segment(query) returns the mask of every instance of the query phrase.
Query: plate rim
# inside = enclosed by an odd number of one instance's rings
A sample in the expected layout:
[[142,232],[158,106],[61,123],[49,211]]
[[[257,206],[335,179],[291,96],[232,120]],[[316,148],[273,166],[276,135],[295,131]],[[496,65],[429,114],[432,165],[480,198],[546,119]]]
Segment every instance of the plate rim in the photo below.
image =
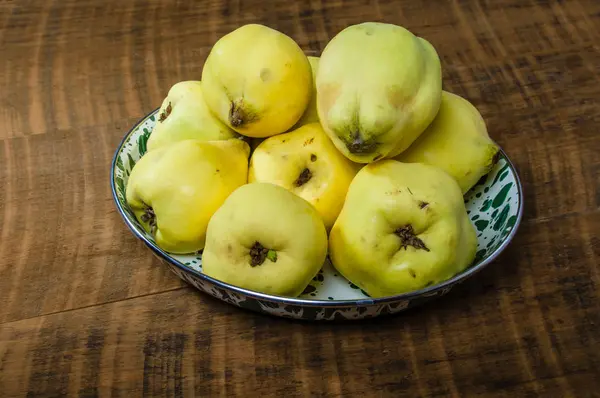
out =
[[119,154],[123,148],[126,141],[134,130],[159,111],[159,106],[146,115],[137,120],[125,134],[117,146],[112,158],[110,172],[110,181],[111,193],[119,214],[131,232],[158,256],[162,260],[182,271],[222,289],[234,292],[248,298],[291,306],[310,307],[345,308],[378,305],[384,305],[429,295],[464,281],[494,262],[512,241],[518,231],[523,217],[524,207],[524,193],[520,177],[514,164],[501,146],[494,141],[515,177],[519,201],[516,221],[511,231],[503,242],[482,262],[438,284],[414,291],[378,298],[331,300],[318,300],[279,296],[255,291],[236,286],[219,280],[197,271],[176,260],[167,252],[163,250],[144,236],[129,219],[119,201],[115,185],[116,165]]

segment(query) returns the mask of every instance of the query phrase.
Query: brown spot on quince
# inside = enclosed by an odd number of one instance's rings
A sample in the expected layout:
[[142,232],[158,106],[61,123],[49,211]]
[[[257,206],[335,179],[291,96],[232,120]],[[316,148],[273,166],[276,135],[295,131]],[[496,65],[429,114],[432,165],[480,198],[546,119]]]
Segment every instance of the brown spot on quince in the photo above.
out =
[[328,83],[330,84],[323,84],[318,87],[320,105],[324,112],[326,114],[336,101],[339,97],[341,93],[341,89],[339,84]]

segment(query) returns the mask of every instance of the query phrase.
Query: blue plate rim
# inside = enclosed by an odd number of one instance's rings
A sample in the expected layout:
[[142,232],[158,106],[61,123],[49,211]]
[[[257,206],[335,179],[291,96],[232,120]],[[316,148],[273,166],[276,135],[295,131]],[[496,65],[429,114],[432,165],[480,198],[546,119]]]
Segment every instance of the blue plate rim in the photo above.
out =
[[519,199],[519,206],[517,212],[517,219],[510,233],[501,245],[488,257],[480,263],[467,269],[442,283],[414,291],[391,296],[369,299],[323,300],[317,300],[278,296],[254,291],[229,284],[206,275],[186,266],[172,257],[145,237],[128,218],[118,199],[115,182],[117,160],[126,140],[139,125],[158,112],[159,106],[138,120],[122,138],[113,156],[110,172],[110,184],[112,196],[117,208],[118,212],[131,232],[164,261],[184,272],[192,275],[222,289],[232,291],[240,295],[257,300],[302,307],[352,308],[366,306],[386,305],[402,301],[409,301],[419,297],[431,295],[462,282],[481,270],[497,259],[500,255],[512,241],[518,230],[522,220],[524,208],[524,194],[522,184],[516,168],[504,150],[498,145],[499,150],[515,177]]

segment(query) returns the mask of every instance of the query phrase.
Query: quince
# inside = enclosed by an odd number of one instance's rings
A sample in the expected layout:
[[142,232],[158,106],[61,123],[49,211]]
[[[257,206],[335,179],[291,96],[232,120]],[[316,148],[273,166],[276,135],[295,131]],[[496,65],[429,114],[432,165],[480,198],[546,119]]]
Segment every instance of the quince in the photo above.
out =
[[398,155],[395,159],[406,163],[424,163],[439,167],[455,178],[464,194],[472,188],[482,176],[488,174],[496,162],[499,154],[499,148],[489,137],[485,122],[477,109],[468,100],[444,90],[439,112],[432,123],[407,150]]
[[342,208],[348,187],[360,166],[350,161],[339,152],[324,132],[319,123],[310,123],[290,132],[268,138],[259,145],[251,156],[249,170],[249,182],[259,181],[273,183],[281,186],[301,197],[313,205],[321,216],[327,229],[331,228]]
[[364,166],[357,174],[349,188],[344,206],[330,233],[329,242],[330,257],[335,268],[349,280],[373,297],[380,297],[400,294],[424,288],[444,281],[465,269],[474,259],[477,246],[476,232],[467,215],[460,188],[452,177],[438,167],[417,163],[402,163],[395,160],[387,159]]
[[261,138],[270,136],[287,131],[300,119],[310,100],[312,79],[310,63],[301,49],[292,38],[274,29],[258,24],[247,24],[224,36],[215,43],[203,67],[202,78],[205,98],[210,109],[228,126],[245,136]]
[[196,140],[180,141],[148,152],[136,163],[130,174],[126,190],[126,200],[144,229],[153,235],[158,246],[168,252],[180,254],[196,252],[204,247],[207,224],[215,211],[234,190],[247,182],[249,146],[245,141],[234,139],[215,141]]
[[319,61],[319,57],[311,56],[307,56],[311,67],[313,81],[311,98],[307,107],[304,113],[300,119],[292,129],[296,129],[304,125],[316,122],[319,122],[316,99],[317,95],[316,90],[316,74],[318,70]]
[[294,297],[300,295],[321,268],[326,258],[327,250],[327,234],[320,216],[310,204],[282,187],[268,183],[249,183],[235,190],[215,213],[208,224],[206,245],[203,254],[203,273],[224,282],[247,289],[269,294]]
[[331,40],[321,54],[316,80],[318,117],[326,132],[341,152],[351,160],[361,163],[369,163],[383,158],[396,156],[408,147],[429,125],[438,111],[441,98],[442,77],[440,60],[433,46],[425,40],[416,36],[406,29],[392,24],[367,22],[345,28]]
[[237,133],[224,124],[210,112],[204,100],[201,81],[183,81],[175,84],[171,87],[158,112],[158,118],[147,143],[148,151],[179,141],[188,139],[215,140],[224,140],[239,137]]

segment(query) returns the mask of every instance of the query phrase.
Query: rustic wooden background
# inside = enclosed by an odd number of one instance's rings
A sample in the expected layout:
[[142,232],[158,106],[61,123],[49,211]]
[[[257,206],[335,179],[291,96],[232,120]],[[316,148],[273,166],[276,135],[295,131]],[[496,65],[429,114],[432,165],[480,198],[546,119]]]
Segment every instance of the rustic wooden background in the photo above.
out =
[[[600,397],[600,77],[600,2],[596,0],[486,0],[327,1],[219,0],[189,1],[135,0],[0,0],[0,397],[191,396],[415,396]],[[361,323],[315,324],[283,320],[242,311],[190,289],[172,274],[129,232],[115,210],[109,189],[109,168],[113,152],[130,125],[159,104],[170,86],[180,80],[200,78],[202,64],[212,44],[222,35],[245,23],[261,22],[291,35],[305,50],[322,50],[328,39],[347,25],[373,19],[401,24],[433,43],[442,57],[445,87],[471,100],[483,113],[491,134],[516,162],[527,196],[524,221],[515,240],[498,261],[442,299],[401,315]]]

